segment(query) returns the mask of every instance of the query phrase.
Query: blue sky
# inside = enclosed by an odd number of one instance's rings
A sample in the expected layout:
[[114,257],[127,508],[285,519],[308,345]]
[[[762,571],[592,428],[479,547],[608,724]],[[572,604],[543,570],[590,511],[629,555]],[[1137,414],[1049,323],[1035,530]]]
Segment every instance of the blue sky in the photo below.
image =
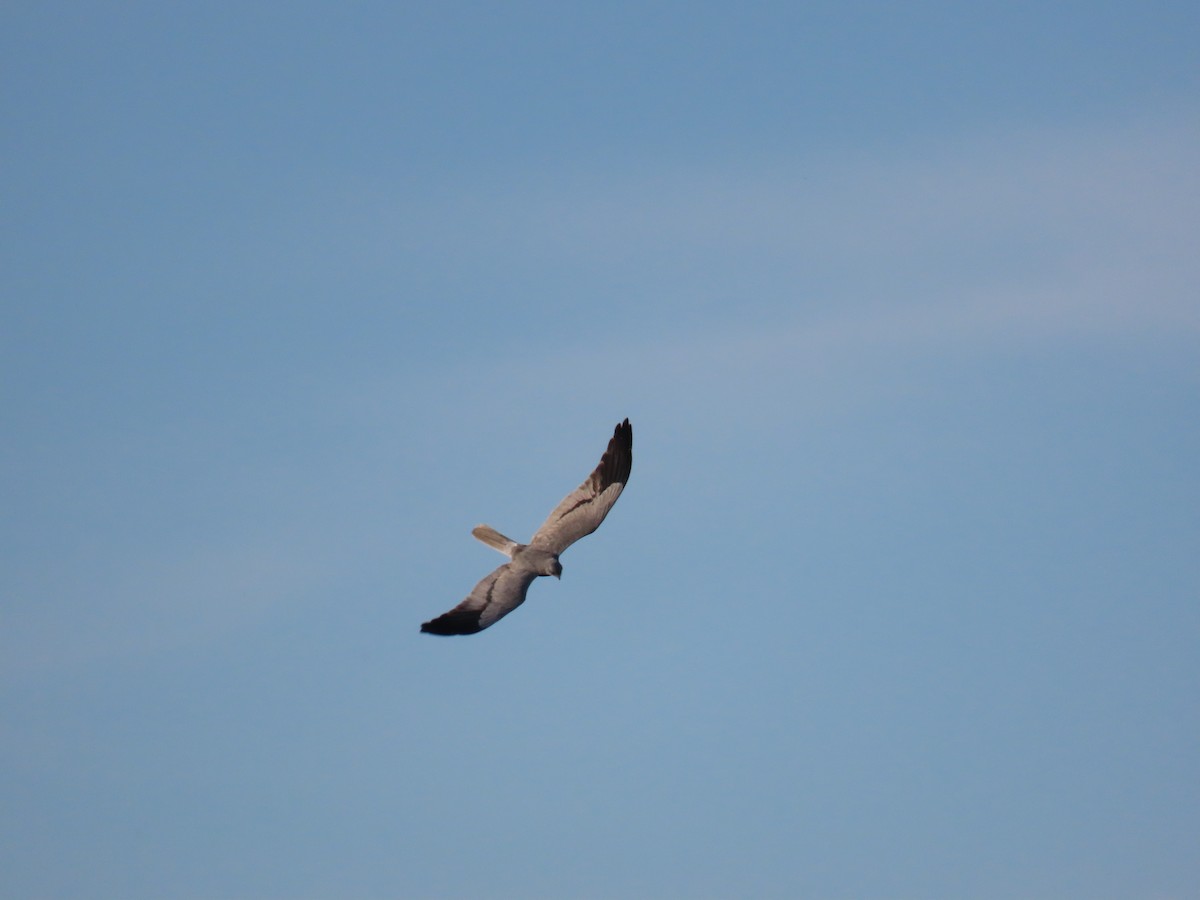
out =
[[[1200,7],[1155,2],[1064,4],[467,4],[10,4],[1,17],[3,272],[0,612],[0,893],[12,897],[178,898],[357,897],[1186,898],[1200,891],[1200,255]],[[499,559],[468,533],[480,521],[522,538],[595,463],[614,424],[627,415],[636,430],[631,484],[602,530],[564,555],[563,581],[536,584],[522,610],[477,637],[437,640],[417,625],[455,604]]]

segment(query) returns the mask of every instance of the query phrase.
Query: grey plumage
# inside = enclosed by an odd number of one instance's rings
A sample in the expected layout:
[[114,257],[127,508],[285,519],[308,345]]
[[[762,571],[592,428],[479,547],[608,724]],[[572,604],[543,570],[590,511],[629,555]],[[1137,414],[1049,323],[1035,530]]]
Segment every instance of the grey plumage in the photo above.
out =
[[536,577],[552,575],[560,578],[562,569],[558,556],[574,542],[596,530],[617,500],[629,477],[632,460],[632,428],[627,418],[617,425],[599,464],[582,484],[563,499],[526,544],[520,544],[487,525],[479,525],[471,532],[477,539],[510,557],[511,561],[500,566],[479,582],[460,604],[446,613],[422,624],[420,631],[440,635],[471,634],[483,630],[524,602],[528,588]]

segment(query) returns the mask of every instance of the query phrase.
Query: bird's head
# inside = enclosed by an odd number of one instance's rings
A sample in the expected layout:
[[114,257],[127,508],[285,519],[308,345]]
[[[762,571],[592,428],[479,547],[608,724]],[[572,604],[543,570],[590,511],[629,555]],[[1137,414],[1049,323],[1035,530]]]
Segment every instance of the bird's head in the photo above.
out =
[[550,574],[561,580],[562,568],[561,564],[557,558],[552,560],[550,567]]

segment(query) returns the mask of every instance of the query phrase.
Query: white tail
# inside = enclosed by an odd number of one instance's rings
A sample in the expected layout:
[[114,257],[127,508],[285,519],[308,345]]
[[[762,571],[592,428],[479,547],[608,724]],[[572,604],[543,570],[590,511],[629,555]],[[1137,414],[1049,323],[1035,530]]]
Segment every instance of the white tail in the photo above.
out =
[[510,558],[521,545],[507,537],[488,525],[478,525],[472,531],[472,535],[482,542],[504,554]]

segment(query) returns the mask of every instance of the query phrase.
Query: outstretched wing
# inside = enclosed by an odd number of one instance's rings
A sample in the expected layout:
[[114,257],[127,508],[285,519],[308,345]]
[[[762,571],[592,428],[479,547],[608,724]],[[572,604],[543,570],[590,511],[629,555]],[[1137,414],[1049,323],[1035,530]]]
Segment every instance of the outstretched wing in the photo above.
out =
[[632,429],[627,417],[623,422],[617,425],[598,466],[580,486],[564,498],[530,540],[530,546],[551,551],[556,554],[561,553],[574,542],[596,530],[621,494],[630,474],[632,459]]
[[478,583],[465,600],[451,610],[432,620],[421,624],[421,631],[439,635],[462,635],[476,633],[486,628],[524,602],[528,588],[537,575],[533,572],[505,564],[493,571]]

